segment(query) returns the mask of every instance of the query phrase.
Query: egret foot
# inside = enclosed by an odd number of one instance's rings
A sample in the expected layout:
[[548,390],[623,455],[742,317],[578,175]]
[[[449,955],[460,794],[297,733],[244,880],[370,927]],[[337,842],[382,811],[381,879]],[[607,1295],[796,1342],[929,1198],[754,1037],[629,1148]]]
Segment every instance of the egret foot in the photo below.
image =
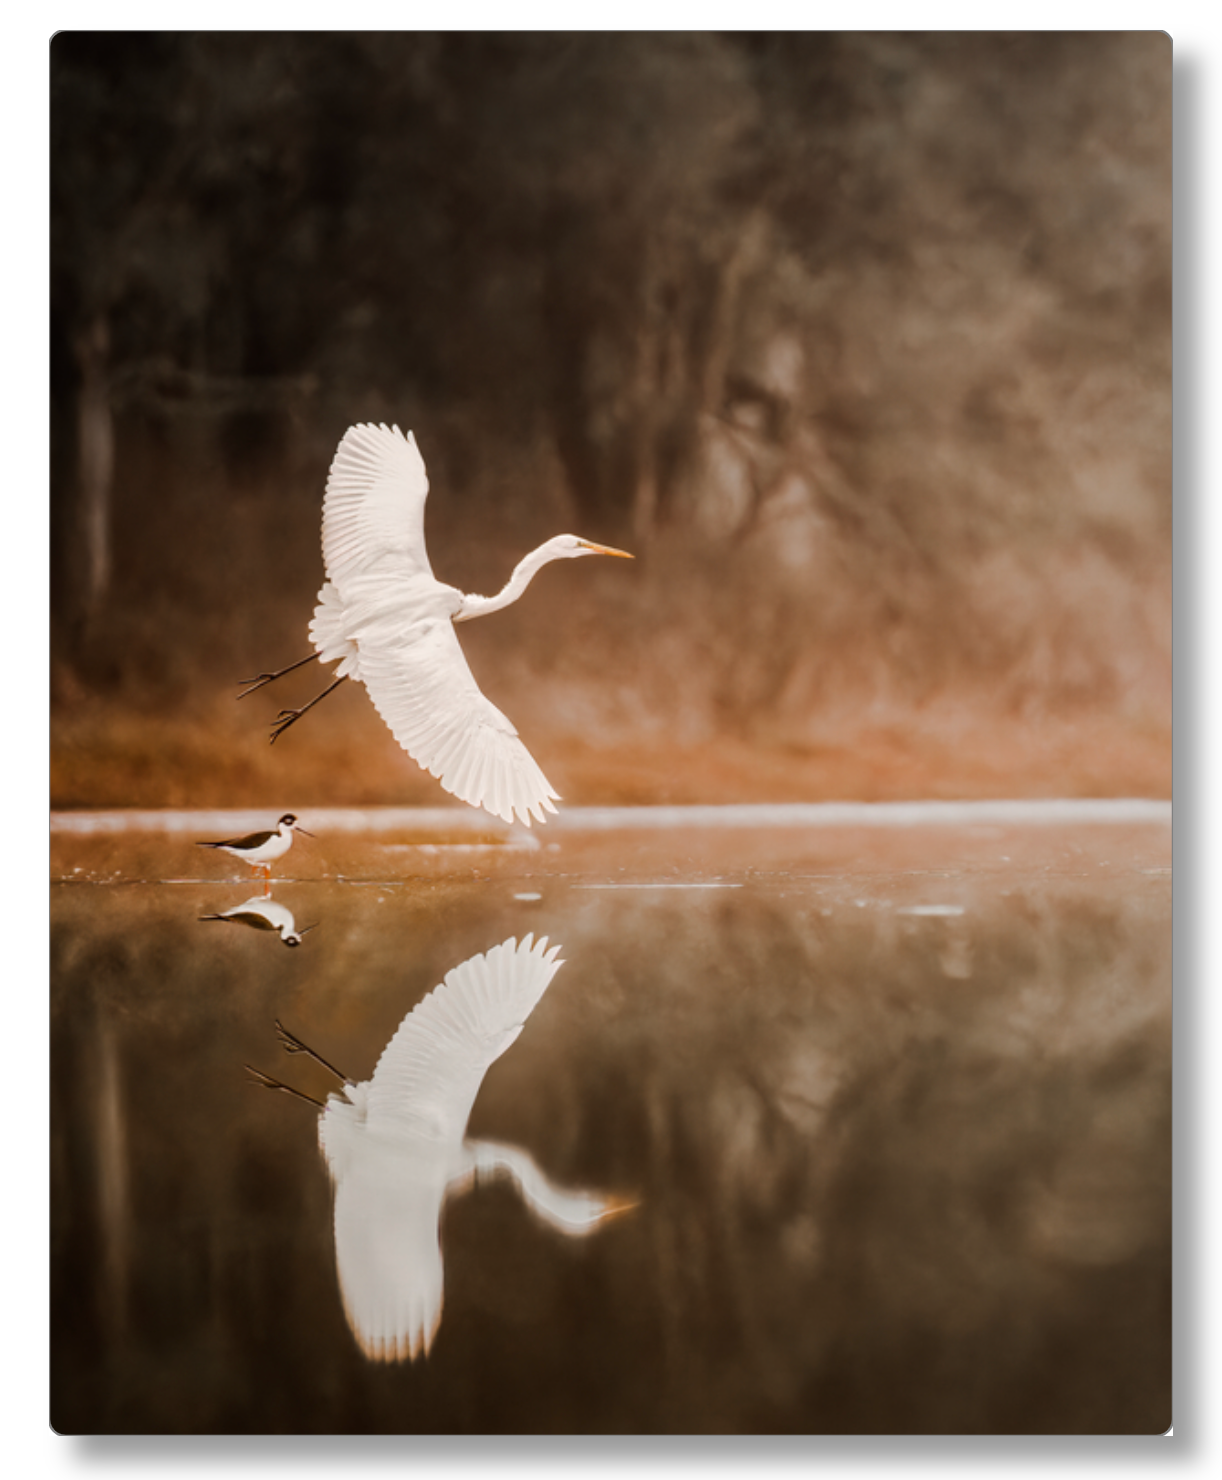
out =
[[246,1069],[252,1077],[252,1082],[266,1088],[283,1092],[308,1102],[321,1109],[325,1108],[324,1103],[278,1080],[247,1064]]
[[330,1072],[342,1083],[352,1085],[354,1082],[284,1027],[278,1018],[274,1024],[284,1052],[291,1054],[304,1053]]
[[238,681],[247,686],[236,698],[240,699],[292,671],[317,658],[318,653],[311,653],[306,657],[278,671],[261,673],[255,679]]
[[287,709],[281,711],[273,725],[270,740],[271,745],[293,724],[329,694],[343,682],[346,675],[342,675],[300,709],[291,710]]

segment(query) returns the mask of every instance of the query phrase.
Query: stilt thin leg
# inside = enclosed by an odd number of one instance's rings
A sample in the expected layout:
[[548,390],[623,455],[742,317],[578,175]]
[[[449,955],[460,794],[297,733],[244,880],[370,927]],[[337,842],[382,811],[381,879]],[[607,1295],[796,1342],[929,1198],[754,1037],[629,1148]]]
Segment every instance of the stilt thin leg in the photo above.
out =
[[240,699],[275,680],[314,660],[319,656],[317,652],[313,652],[306,657],[275,672],[259,674],[255,679],[239,681],[248,686],[236,697]]
[[282,710],[273,726],[270,743],[274,743],[286,730],[342,683],[347,675],[342,675],[302,708],[294,710]]

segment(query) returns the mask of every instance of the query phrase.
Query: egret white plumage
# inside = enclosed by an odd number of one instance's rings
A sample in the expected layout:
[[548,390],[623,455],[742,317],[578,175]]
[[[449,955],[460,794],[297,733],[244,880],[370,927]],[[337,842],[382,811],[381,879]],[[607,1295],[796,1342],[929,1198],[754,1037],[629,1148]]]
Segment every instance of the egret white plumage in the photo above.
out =
[[259,1084],[309,1100],[320,1107],[319,1140],[335,1186],[334,1222],[337,1271],[344,1309],[361,1349],[372,1359],[392,1361],[426,1354],[439,1326],[444,1298],[440,1222],[445,1199],[486,1176],[508,1173],[538,1216],[562,1232],[579,1236],[634,1204],[555,1186],[523,1150],[493,1142],[465,1140],[466,1125],[487,1069],[513,1044],[560,966],[559,946],[527,936],[520,944],[514,937],[460,964],[406,1016],[380,1058],[370,1080],[356,1084],[277,1023],[283,1045],[289,1053],[307,1053],[343,1083],[323,1104],[247,1065]]
[[468,594],[435,579],[423,537],[428,478],[412,431],[404,436],[397,426],[357,424],[344,434],[331,465],[324,502],[322,540],[326,576],[309,630],[315,651],[299,662],[249,681],[240,698],[313,659],[338,663],[334,682],[299,710],[282,710],[273,728],[272,743],[347,677],[361,681],[398,743],[449,792],[506,820],[541,821],[559,798],[508,719],[479,691],[452,625],[502,609],[518,599],[541,568],[551,561],[597,555],[634,558],[626,552],[563,533],[522,558],[501,591],[490,597]]
[[254,873],[262,873],[265,878],[270,878],[270,864],[288,852],[292,845],[294,831],[313,837],[299,822],[294,814],[283,814],[274,829],[254,833],[238,838],[220,841],[201,841],[196,845],[225,852],[248,863]]

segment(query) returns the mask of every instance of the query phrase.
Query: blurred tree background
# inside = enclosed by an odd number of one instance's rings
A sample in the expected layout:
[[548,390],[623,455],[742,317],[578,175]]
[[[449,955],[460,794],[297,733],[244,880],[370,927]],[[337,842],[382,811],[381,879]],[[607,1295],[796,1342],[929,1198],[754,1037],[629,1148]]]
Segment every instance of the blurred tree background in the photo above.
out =
[[321,571],[318,518],[330,455],[349,423],[379,419],[415,429],[430,472],[429,543],[438,577],[469,589],[495,591],[524,550],[564,529],[635,550],[637,565],[590,561],[548,569],[517,608],[462,630],[473,669],[568,801],[1171,793],[1171,41],[1162,33],[428,34],[59,34],[52,43],[52,801],[57,805],[309,805],[442,800],[350,684],[270,751],[266,723],[315,681],[233,704],[237,680],[301,656]]

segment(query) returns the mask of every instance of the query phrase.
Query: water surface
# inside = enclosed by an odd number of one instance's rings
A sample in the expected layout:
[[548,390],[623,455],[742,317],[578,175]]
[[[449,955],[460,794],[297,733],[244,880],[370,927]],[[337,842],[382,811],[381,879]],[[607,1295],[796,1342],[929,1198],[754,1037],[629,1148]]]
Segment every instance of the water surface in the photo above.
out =
[[[52,836],[52,1424],[63,1432],[1160,1432],[1170,1421],[1171,831],[1158,811],[1022,816],[977,810],[956,816],[708,818],[583,817],[536,831],[498,829],[464,813],[301,818],[319,836],[282,859],[269,898],[235,861],[191,846],[224,818],[142,819],[143,829],[66,824]],[[358,1086],[366,1085],[410,1011],[450,976],[492,951],[533,951],[544,936],[561,960],[490,1067],[444,1068],[441,1050],[407,1082],[465,1074],[475,1087],[466,1139],[519,1160],[481,1175],[420,1148],[437,1129],[398,1110],[339,1167],[319,1149],[320,1106],[257,1086],[246,1064],[325,1104],[341,1084],[320,1062],[284,1051],[276,1020]],[[439,1223],[441,1303],[428,1339],[391,1350],[366,1340],[337,1266],[336,1196],[358,1176],[370,1248],[362,1297],[380,1312],[417,1296],[422,1230]],[[615,1210],[576,1230],[551,1214],[543,1187]]]

